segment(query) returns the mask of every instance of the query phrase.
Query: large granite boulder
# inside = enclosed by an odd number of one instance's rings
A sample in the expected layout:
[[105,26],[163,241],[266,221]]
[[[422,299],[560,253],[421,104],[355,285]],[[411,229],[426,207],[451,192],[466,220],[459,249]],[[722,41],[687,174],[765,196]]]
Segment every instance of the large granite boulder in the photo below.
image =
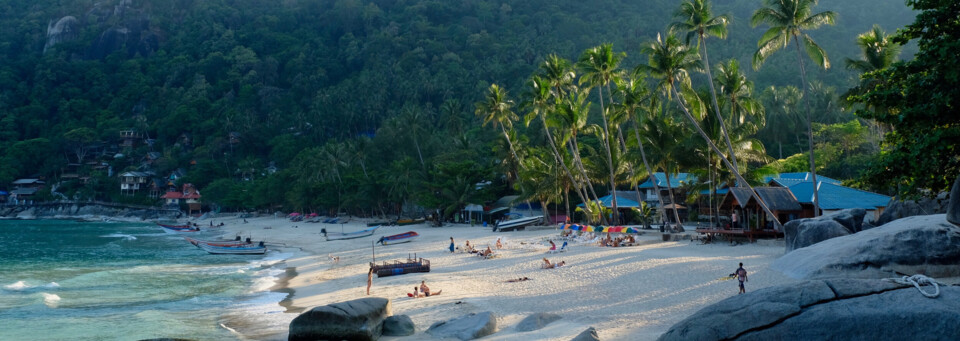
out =
[[598,333],[594,327],[590,327],[576,336],[570,341],[599,341],[600,339]]
[[[849,339],[866,340],[876,339],[887,340],[918,339],[923,340],[942,340],[955,339],[960,333],[960,287],[941,287],[940,297],[931,299],[925,297],[913,287],[882,280],[832,279],[809,281],[761,289],[757,291],[731,297],[703,309],[671,327],[659,340],[845,340]],[[932,291],[932,287],[922,287],[927,291]]]
[[79,22],[74,16],[65,16],[56,21],[55,23],[51,21],[48,25],[47,32],[47,37],[43,52],[45,54],[56,45],[74,40],[79,36]]
[[415,334],[415,326],[411,318],[406,315],[396,315],[387,317],[383,322],[382,335],[387,336],[409,336]]
[[829,239],[859,232],[863,230],[863,219],[866,214],[866,210],[858,208],[844,210],[828,215],[815,218],[800,219],[791,221],[784,225],[785,244],[786,252],[788,252],[820,242]]
[[481,313],[473,313],[446,321],[442,321],[435,323],[428,328],[427,333],[437,338],[457,338],[461,340],[471,340],[492,334],[496,331],[496,316],[491,312],[483,312]]
[[960,277],[960,228],[946,222],[943,214],[905,218],[871,229],[856,234],[834,238],[790,252],[773,262],[771,268],[777,269],[792,277],[800,279],[819,279],[836,277],[875,278],[889,277],[898,274],[924,274],[934,277]]
[[960,227],[960,175],[958,175],[950,193],[950,198],[946,214],[947,214],[946,220]]
[[560,319],[561,319],[561,316],[555,314],[547,313],[536,313],[525,318],[516,326],[516,330],[522,332],[532,331],[541,329],[547,325]]
[[924,215],[942,214],[946,213],[950,200],[950,196],[945,191],[935,196],[931,197],[925,197],[915,200],[909,200],[903,201],[893,198],[877,219],[874,225],[880,226],[895,220],[913,216]]
[[383,320],[391,314],[391,305],[389,300],[385,298],[363,298],[360,299],[316,307],[301,314],[292,320],[289,326],[288,340],[376,340],[381,336]]

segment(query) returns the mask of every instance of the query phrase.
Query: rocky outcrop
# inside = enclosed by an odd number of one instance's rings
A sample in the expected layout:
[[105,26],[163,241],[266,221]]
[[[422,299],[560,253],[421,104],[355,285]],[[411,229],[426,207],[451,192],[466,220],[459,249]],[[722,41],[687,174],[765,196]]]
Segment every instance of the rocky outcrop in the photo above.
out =
[[950,199],[947,210],[946,217],[947,221],[960,227],[960,175],[958,175],[950,193]]
[[590,327],[576,336],[570,341],[599,341],[600,339],[598,333],[594,327]]
[[391,314],[391,305],[389,300],[385,298],[363,298],[360,299],[316,307],[299,315],[290,322],[288,340],[376,340],[382,335],[382,327],[384,319]]
[[471,340],[492,334],[496,331],[496,316],[491,312],[482,312],[481,314],[473,313],[450,320],[437,322],[430,326],[426,332],[436,338],[457,338],[461,340]]
[[948,223],[943,214],[905,218],[871,229],[854,234],[835,238],[789,252],[771,264],[772,268],[782,271],[792,277],[802,279],[818,279],[839,277],[872,278],[890,277],[898,274],[924,274],[934,277],[947,277],[960,276],[960,228]]
[[47,37],[43,52],[45,54],[56,45],[75,40],[79,35],[79,22],[74,16],[65,16],[56,21],[55,23],[51,21],[48,25],[47,32]]
[[814,218],[800,219],[791,221],[784,225],[784,235],[786,252],[790,252],[794,250],[812,245],[832,238],[849,235],[858,232],[862,230],[863,219],[866,213],[864,209],[848,209],[830,215]]
[[878,218],[874,224],[879,226],[901,218],[923,215],[943,214],[947,212],[950,196],[946,193],[941,193],[934,197],[926,197],[916,200],[901,201],[893,198]]
[[35,219],[92,219],[113,218],[148,220],[175,219],[183,215],[181,211],[175,209],[153,208],[142,206],[133,206],[120,204],[85,202],[51,202],[31,205],[20,205],[0,206],[0,218]]
[[767,288],[741,295],[734,296],[702,309],[669,329],[659,340],[845,340],[849,339],[868,340],[901,340],[912,339],[929,340],[954,339],[960,329],[960,287],[940,287],[940,296],[933,299],[924,298],[914,287],[881,280],[832,279],[811,281]]
[[384,320],[382,330],[382,335],[387,336],[407,336],[415,334],[415,326],[411,318],[406,315],[396,315],[394,316],[389,316]]
[[555,314],[547,313],[536,313],[525,318],[516,326],[516,330],[522,332],[532,331],[541,329],[547,325],[560,319],[561,319],[561,316]]

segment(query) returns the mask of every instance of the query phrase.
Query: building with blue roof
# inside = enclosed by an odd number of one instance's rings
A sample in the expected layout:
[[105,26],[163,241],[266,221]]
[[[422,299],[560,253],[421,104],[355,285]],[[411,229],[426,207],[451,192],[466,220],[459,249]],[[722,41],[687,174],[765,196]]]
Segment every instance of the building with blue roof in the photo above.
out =
[[[842,186],[839,181],[826,177],[818,176],[818,191],[820,202],[820,209],[822,214],[830,214],[844,209],[861,208],[868,212],[864,219],[871,222],[878,217],[890,202],[891,197],[884,195]],[[804,208],[804,217],[812,217],[814,206],[813,181],[808,177],[787,177],[785,178],[773,178],[767,183],[771,186],[788,188]],[[792,174],[810,174],[808,173],[788,173]]]
[[[694,183],[698,180],[695,175],[688,173],[681,173],[671,174],[669,181],[670,186],[667,186],[667,176],[662,172],[657,172],[653,174],[653,178],[648,177],[647,180],[639,184],[638,187],[641,197],[637,201],[644,201],[653,207],[659,207],[659,198],[662,196],[665,205],[671,204],[668,191],[672,186],[677,201],[681,203],[685,201],[686,196],[686,192],[676,190]],[[658,187],[660,187],[661,193],[656,193],[653,180],[655,180]],[[618,190],[618,197],[620,193]]]

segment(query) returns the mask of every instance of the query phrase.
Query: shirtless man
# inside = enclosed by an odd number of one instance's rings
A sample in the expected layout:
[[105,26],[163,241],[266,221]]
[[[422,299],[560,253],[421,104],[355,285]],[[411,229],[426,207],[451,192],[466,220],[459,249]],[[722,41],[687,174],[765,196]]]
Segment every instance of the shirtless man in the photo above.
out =
[[481,257],[485,258],[493,254],[493,252],[489,245],[486,250],[478,254]]
[[421,282],[420,290],[423,294],[426,297],[440,295],[442,292],[442,290],[438,290],[437,292],[433,293],[431,293],[430,289],[427,285],[426,287],[425,281]]

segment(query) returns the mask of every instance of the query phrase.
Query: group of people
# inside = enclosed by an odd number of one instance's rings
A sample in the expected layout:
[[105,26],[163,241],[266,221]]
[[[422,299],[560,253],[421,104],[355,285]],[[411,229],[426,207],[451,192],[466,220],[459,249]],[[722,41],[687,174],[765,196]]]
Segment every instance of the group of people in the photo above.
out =
[[[481,258],[489,258],[493,256],[494,252],[489,244],[485,250],[478,250],[467,240],[464,245],[462,249],[463,252],[474,254]],[[451,252],[455,252],[456,248],[452,237],[450,238],[451,242],[450,247]],[[502,241],[498,238],[496,245],[498,250],[502,248]]]
[[628,244],[632,244],[636,243],[635,237],[632,235],[627,235],[626,237],[622,237],[612,238],[610,234],[611,233],[607,233],[606,237],[599,242],[600,246],[613,247],[618,247],[623,246]]
[[431,290],[425,283],[425,281],[421,281],[421,285],[419,287],[415,286],[411,295],[411,297],[416,298],[434,296],[442,294],[442,289],[435,292],[431,292]]

